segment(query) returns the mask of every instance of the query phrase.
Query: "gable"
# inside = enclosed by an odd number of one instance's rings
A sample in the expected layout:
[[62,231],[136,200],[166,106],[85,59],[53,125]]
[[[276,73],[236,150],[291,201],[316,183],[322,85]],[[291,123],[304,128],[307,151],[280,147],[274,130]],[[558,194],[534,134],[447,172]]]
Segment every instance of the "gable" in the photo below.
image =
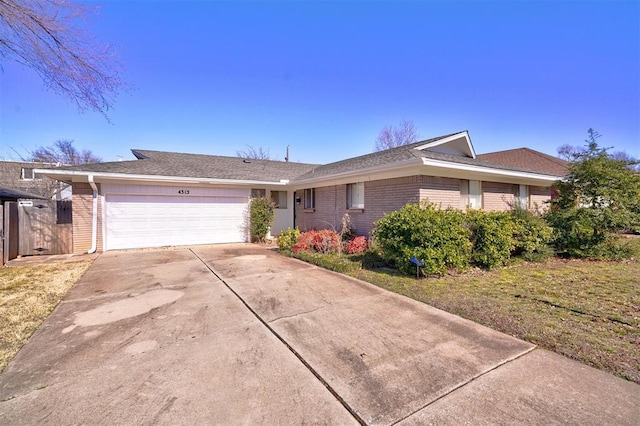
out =
[[414,149],[422,151],[428,151],[443,154],[473,158],[475,159],[476,157],[475,151],[472,145],[467,131],[464,131],[456,134],[420,145],[416,146]]

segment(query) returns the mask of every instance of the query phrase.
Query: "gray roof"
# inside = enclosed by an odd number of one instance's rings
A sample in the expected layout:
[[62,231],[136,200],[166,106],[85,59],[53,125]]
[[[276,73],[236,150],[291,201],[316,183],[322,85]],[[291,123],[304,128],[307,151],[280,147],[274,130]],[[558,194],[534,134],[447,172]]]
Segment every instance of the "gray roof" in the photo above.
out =
[[48,199],[36,194],[31,193],[18,189],[0,186],[0,199]]
[[61,168],[63,170],[110,173],[118,173],[148,175],[240,180],[246,180],[270,182],[278,182],[284,179],[291,179],[312,169],[318,165],[290,162],[251,159],[246,161],[244,158],[220,156],[133,149],[132,151],[138,160],[100,163]]
[[417,142],[386,150],[372,153],[324,165],[319,166],[302,175],[298,176],[294,181],[303,181],[310,179],[350,172],[383,165],[397,163],[413,159],[422,158],[426,158],[448,162],[480,166],[497,169],[549,174],[539,169],[512,165],[496,162],[488,161],[462,156],[446,154],[425,150],[417,150],[416,147],[431,143],[463,132],[457,132],[451,134]]
[[323,165],[266,160],[246,159],[235,157],[180,153],[136,149],[131,150],[138,160],[101,163],[59,168],[63,170],[101,173],[113,173],[181,177],[207,179],[219,179],[249,181],[274,182],[288,180],[294,183],[368,169],[378,166],[398,164],[412,160],[419,165],[421,157],[451,163],[463,164],[505,170],[527,172],[554,176],[548,170],[540,169],[534,162],[530,165],[510,164],[491,158],[491,161],[459,155],[453,155],[436,152],[426,149],[414,149],[423,145],[432,143],[465,132],[458,132],[394,148],[347,159]]

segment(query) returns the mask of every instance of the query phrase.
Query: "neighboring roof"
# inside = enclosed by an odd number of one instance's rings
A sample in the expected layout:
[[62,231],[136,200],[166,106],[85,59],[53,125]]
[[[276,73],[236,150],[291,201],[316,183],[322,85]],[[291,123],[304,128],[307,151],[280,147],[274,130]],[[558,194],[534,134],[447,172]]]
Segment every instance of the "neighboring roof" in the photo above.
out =
[[18,199],[22,198],[33,199],[47,199],[41,196],[17,189],[0,186],[0,199]]
[[481,160],[509,167],[514,167],[524,169],[535,170],[542,173],[558,176],[565,176],[568,170],[568,162],[559,158],[528,148],[513,149],[482,154],[478,154],[477,158]]
[[106,173],[184,177],[258,181],[271,182],[277,182],[291,179],[310,170],[318,165],[300,163],[266,160],[246,159],[234,157],[167,152],[133,149],[133,154],[140,159],[134,160],[91,164],[78,166],[60,168],[60,170]]

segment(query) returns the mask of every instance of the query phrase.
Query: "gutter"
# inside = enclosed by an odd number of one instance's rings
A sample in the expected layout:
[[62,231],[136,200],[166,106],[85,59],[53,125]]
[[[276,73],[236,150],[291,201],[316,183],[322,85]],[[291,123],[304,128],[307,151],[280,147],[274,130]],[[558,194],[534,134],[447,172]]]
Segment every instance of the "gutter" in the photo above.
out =
[[288,180],[271,181],[251,180],[234,179],[206,178],[157,175],[151,175],[101,172],[81,171],[58,169],[34,169],[34,172],[40,173],[54,179],[63,179],[68,178],[72,180],[75,177],[98,177],[104,180],[131,180],[147,182],[158,182],[180,184],[199,184],[234,185],[265,185],[282,186],[287,185]]
[[87,253],[90,254],[95,253],[97,249],[97,230],[98,208],[98,189],[94,181],[94,175],[88,175],[88,181],[93,191],[92,198],[92,245]]
[[535,179],[551,182],[558,180],[562,180],[563,176],[556,176],[527,171],[522,171],[487,167],[482,165],[472,165],[461,163],[455,163],[441,160],[437,160],[423,157],[422,160],[423,165],[437,167],[473,172],[503,176],[526,178]]

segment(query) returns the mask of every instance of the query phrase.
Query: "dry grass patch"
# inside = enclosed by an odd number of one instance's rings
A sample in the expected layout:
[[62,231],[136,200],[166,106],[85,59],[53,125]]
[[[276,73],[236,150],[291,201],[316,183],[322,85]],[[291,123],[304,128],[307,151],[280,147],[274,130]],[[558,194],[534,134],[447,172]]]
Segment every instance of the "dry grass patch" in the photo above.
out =
[[92,262],[85,261],[81,262],[0,268],[0,372],[4,368],[53,310],[68,291],[80,278]]

